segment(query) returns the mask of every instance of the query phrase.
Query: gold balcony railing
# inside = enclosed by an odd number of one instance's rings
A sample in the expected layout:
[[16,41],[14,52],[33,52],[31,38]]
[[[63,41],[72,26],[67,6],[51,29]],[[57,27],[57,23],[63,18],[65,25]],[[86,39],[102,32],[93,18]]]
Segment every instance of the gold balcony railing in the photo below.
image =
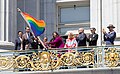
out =
[[0,68],[1,72],[3,70],[22,71],[20,70],[24,71],[28,70],[31,71],[35,71],[52,70],[62,69],[81,68],[90,68],[107,67],[118,67],[120,64],[120,46],[109,46],[105,47],[82,47],[70,49],[57,49],[39,50],[27,50],[21,51],[5,50],[0,52]]

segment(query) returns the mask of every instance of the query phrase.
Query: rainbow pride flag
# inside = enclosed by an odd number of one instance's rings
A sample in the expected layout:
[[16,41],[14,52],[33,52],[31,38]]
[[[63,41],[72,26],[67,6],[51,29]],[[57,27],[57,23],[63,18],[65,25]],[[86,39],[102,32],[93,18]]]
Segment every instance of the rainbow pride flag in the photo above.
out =
[[27,13],[23,12],[22,13],[25,18],[27,22],[28,20],[28,24],[29,23],[32,30],[35,36],[39,36],[45,31],[45,27],[46,25],[44,21],[45,20],[38,20]]

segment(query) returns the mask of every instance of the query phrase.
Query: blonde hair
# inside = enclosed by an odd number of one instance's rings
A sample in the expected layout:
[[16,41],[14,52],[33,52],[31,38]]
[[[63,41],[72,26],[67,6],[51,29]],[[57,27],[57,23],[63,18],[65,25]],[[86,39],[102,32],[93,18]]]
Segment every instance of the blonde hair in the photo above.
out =
[[74,34],[71,32],[68,33],[68,38],[74,38]]

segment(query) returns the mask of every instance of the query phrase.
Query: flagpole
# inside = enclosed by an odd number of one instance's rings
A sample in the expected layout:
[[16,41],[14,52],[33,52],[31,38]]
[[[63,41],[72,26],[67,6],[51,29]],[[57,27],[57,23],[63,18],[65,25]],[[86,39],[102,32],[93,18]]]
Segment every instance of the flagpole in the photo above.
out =
[[[18,13],[19,11],[21,15],[26,22],[31,29],[31,27],[29,23],[21,12],[23,12],[18,8],[17,7]],[[46,49],[46,47],[40,38],[40,37],[37,36],[38,39],[45,49]],[[31,30],[33,34],[33,35],[35,39],[35,36],[32,30]]]

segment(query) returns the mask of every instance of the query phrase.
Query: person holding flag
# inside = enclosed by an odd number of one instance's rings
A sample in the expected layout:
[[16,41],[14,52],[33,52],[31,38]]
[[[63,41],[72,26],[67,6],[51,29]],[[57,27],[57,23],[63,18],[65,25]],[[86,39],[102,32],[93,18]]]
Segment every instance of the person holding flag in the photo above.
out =
[[28,26],[26,26],[25,31],[25,33],[24,33],[22,38],[23,42],[23,50],[31,48],[32,45],[30,44],[32,44],[34,39],[33,35],[30,31],[30,27]]
[[[46,48],[44,44],[38,36],[39,36],[44,33],[46,24],[45,24],[44,20],[38,20],[27,13],[26,12],[22,12],[18,7],[18,11],[19,11],[21,15],[24,19],[28,25],[30,30],[30,27],[32,32],[33,32],[33,37],[37,36],[39,40],[40,43],[41,41],[41,45],[42,44],[44,48]],[[26,30],[27,30],[27,29],[26,28]]]

